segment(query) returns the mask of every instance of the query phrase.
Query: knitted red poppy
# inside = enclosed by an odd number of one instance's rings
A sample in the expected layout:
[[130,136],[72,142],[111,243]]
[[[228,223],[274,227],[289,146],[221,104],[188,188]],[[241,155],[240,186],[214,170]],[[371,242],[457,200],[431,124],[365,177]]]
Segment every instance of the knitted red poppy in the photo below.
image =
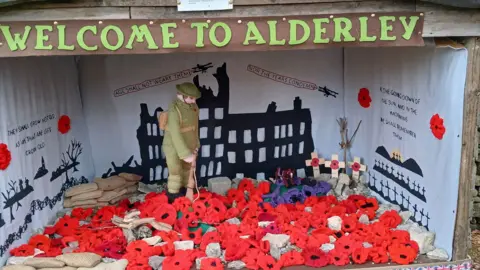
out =
[[239,209],[235,207],[236,208],[229,208],[226,213],[225,215],[225,219],[229,219],[238,217],[239,213],[240,215],[240,211]]
[[342,253],[344,253],[348,255],[352,254],[352,252],[356,249],[361,247],[361,243],[355,241],[349,236],[344,236],[336,241],[335,244],[335,249]]
[[31,246],[26,244],[23,244],[18,247],[11,250],[10,249],[10,253],[12,256],[23,257],[34,255],[34,247]]
[[160,236],[164,242],[174,242],[180,240],[179,236],[176,232],[172,231],[168,232],[162,231],[155,231],[154,234]]
[[156,221],[168,224],[173,226],[174,225],[177,218],[177,212],[173,206],[169,204],[161,204],[153,211],[152,215],[155,219]]
[[383,225],[389,228],[395,228],[402,223],[402,219],[399,215],[397,211],[393,210],[388,210],[390,211],[385,211],[380,217],[379,219],[382,224],[383,222]]
[[74,208],[71,213],[71,216],[80,220],[85,220],[90,217],[93,213],[93,209],[91,208],[85,208],[87,209],[79,208]]
[[256,190],[259,192],[260,192],[261,195],[270,193],[270,183],[266,181],[263,181],[259,183]]
[[335,247],[335,249],[330,251],[328,254],[329,255],[331,264],[338,266],[342,266],[346,265],[350,263],[349,255],[345,253],[344,254],[341,250],[337,250]]
[[192,262],[191,261],[179,256],[170,256],[165,259],[162,264],[162,268],[166,269],[185,270],[190,270],[192,266]]
[[28,243],[28,245],[43,251],[46,252],[50,249],[51,241],[47,236],[38,234],[40,235],[35,235],[31,237]]
[[403,265],[412,263],[416,258],[417,256],[417,251],[413,248],[412,247],[401,244],[395,244],[390,247],[389,252],[392,262]]
[[370,249],[360,247],[356,249],[353,252],[351,257],[354,263],[357,264],[363,264],[367,261],[369,257]]
[[[305,248],[309,237],[308,236],[306,233],[298,231],[294,232],[290,235],[290,237],[291,243],[302,249],[304,249]],[[327,237],[328,239],[328,236]]]
[[264,254],[260,254],[258,258],[258,263],[260,267],[260,269],[265,270],[280,270],[281,266],[279,262],[278,264],[273,257],[269,255]]
[[395,230],[390,233],[391,238],[393,243],[406,243],[410,241],[410,235],[408,231],[402,230]]
[[358,220],[356,215],[351,215],[349,216],[345,216],[342,220],[342,230],[345,232],[352,232],[356,230],[356,225],[357,227]]
[[46,252],[44,253],[46,257],[55,257],[60,255],[64,252],[62,252],[62,248],[58,247],[50,247],[50,249]]
[[227,243],[225,253],[225,260],[228,261],[233,261],[242,259],[246,254],[247,250],[249,249],[249,245],[248,242],[242,239],[236,239]]
[[175,252],[175,247],[173,243],[174,242],[167,242],[167,244],[162,245],[161,248],[164,256],[173,256]]
[[269,253],[270,251],[270,242],[266,240],[262,240],[258,242],[260,243],[259,244],[258,247],[261,251],[265,253]]
[[102,256],[102,257],[106,257],[116,259],[118,260],[121,259],[125,252],[125,248],[122,244],[115,241],[104,241],[102,244],[96,247],[96,253]]
[[72,235],[75,229],[79,228],[79,220],[75,218],[70,217],[69,215],[65,215],[64,217],[60,218],[54,226],[57,234],[64,236]]
[[220,236],[218,232],[216,231],[211,231],[213,232],[208,232],[203,235],[201,240],[200,247],[201,250],[205,250],[209,243],[219,243],[220,241]]
[[277,262],[279,263],[281,267],[286,267],[299,265],[303,265],[305,261],[305,260],[301,253],[297,251],[290,251],[281,255],[280,260]]
[[148,245],[145,241],[141,240],[137,240],[130,243],[129,244],[126,249],[126,252],[133,255],[140,257],[150,257],[152,254],[152,247]]
[[194,244],[200,244],[202,240],[202,229],[200,228],[194,231],[185,230],[180,233],[182,234],[181,237],[182,241],[186,241],[190,240],[194,242]]
[[225,269],[220,259],[218,258],[205,258],[201,260],[200,266],[200,270],[221,270]]
[[364,200],[360,200],[356,202],[358,208],[359,207],[361,209],[372,209],[373,211],[377,211],[379,207],[379,205],[377,199],[373,197],[370,197],[363,201]]
[[329,261],[329,259],[327,255],[321,250],[317,248],[307,248],[302,251],[302,255],[304,259],[305,263],[305,265],[318,268],[321,267],[328,265]]
[[386,250],[380,247],[375,247],[370,249],[370,253],[369,254],[373,262],[377,264],[387,263],[389,260],[388,254]]
[[186,197],[179,197],[174,201],[172,205],[174,206],[177,211],[181,211],[182,212],[186,210],[187,209],[192,206],[192,204],[191,200]]
[[151,270],[151,268],[148,263],[148,258],[144,257],[138,257],[134,258],[130,258],[128,261],[127,269],[132,270],[130,269],[137,270]]
[[255,189],[255,185],[253,183],[250,179],[245,178],[241,180],[238,185],[238,190],[243,191],[241,192],[245,191],[250,192],[254,190]]

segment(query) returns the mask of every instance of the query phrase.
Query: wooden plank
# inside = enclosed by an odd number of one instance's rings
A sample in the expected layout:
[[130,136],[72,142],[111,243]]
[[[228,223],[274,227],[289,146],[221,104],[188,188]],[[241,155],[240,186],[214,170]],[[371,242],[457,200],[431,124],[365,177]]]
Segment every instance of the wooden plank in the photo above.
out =
[[[177,0],[97,0],[93,1],[77,0],[73,0],[66,3],[37,3],[33,2],[28,4],[29,8],[61,8],[84,7],[156,7],[177,7]],[[267,5],[290,4],[326,3],[347,2],[353,2],[372,1],[370,0],[233,0],[234,6],[246,6]],[[404,1],[415,2],[415,0],[402,0]],[[30,1],[36,1],[34,0],[25,0],[25,2]],[[377,0],[380,1],[390,1],[388,0]],[[36,0],[40,2],[44,0]]]
[[415,11],[415,4],[410,2],[401,2],[390,0],[388,1],[373,1],[351,2],[325,3],[321,3],[297,5],[273,5],[253,7],[245,6],[236,6],[233,10],[223,11],[193,12],[181,13],[177,12],[175,7],[131,7],[131,15],[132,19],[156,19],[165,18],[169,19],[180,18],[187,18],[242,17],[273,16],[305,15],[347,13],[376,12],[394,12]]
[[21,10],[13,8],[3,9],[0,15],[0,21],[27,21],[50,20],[77,20],[100,19],[106,20],[107,19],[130,19],[129,7],[98,7],[96,8],[79,8],[57,9],[35,9]]
[[467,74],[464,98],[463,123],[461,163],[459,181],[458,202],[454,236],[453,247],[453,259],[456,260],[467,258],[468,240],[468,236],[470,228],[469,217],[469,204],[471,200],[471,191],[473,187],[473,182],[472,177],[474,170],[474,154],[475,140],[476,132],[477,114],[479,107],[480,83],[480,38],[469,38],[466,45],[468,52]]
[[465,9],[442,6],[423,2],[418,2],[416,6],[416,11],[423,12],[425,13],[425,17],[424,36],[459,36],[463,37],[472,36],[480,36],[480,9]]

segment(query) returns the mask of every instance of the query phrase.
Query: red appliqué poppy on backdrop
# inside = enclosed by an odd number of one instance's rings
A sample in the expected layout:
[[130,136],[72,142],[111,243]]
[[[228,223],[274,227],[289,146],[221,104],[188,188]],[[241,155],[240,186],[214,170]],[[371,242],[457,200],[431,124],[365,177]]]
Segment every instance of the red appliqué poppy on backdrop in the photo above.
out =
[[370,96],[369,91],[367,88],[362,88],[359,90],[358,97],[358,101],[361,107],[362,106],[364,108],[369,108],[372,100]]
[[6,144],[1,143],[0,146],[0,170],[6,170],[9,165],[11,161],[11,154]]
[[68,133],[71,127],[71,121],[68,115],[63,115],[59,118],[58,123],[58,131],[63,134],[64,134]]
[[439,114],[434,114],[430,120],[430,128],[433,134],[436,138],[440,140],[444,138],[443,137],[446,131],[446,129],[443,122],[443,118],[440,117]]

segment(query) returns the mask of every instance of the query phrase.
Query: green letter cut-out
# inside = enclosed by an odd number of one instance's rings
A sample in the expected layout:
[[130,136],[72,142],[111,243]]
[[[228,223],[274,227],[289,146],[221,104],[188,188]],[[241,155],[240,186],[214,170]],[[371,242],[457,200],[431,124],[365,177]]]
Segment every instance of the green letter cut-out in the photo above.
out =
[[393,22],[395,21],[395,17],[393,16],[381,16],[379,17],[380,23],[380,32],[381,30],[380,40],[385,41],[392,41],[396,40],[396,36],[389,36],[389,31],[391,31],[393,30],[393,26],[390,24],[389,26],[388,23],[389,21]]
[[58,49],[61,50],[73,51],[75,48],[75,46],[73,45],[66,45],[66,26],[64,25],[57,25],[58,37]]
[[256,25],[255,22],[251,21],[247,23],[247,29],[245,39],[243,43],[243,45],[250,45],[250,41],[256,41],[255,44],[259,45],[266,44],[266,41],[261,34]]
[[86,51],[94,51],[98,50],[98,45],[90,46],[88,46],[85,42],[85,36],[84,36],[86,31],[91,31],[95,36],[97,33],[97,28],[94,24],[93,26],[84,26],[80,28],[77,34],[77,42],[81,48],[85,50]]
[[327,18],[319,18],[317,19],[313,19],[314,27],[314,41],[312,41],[316,44],[329,43],[330,39],[328,38],[322,38],[322,34],[323,36],[326,32],[326,29],[321,25],[324,23],[328,24],[331,21]]
[[375,36],[368,36],[368,20],[369,18],[365,16],[366,17],[359,17],[360,25],[360,36],[359,41],[362,42],[373,42],[378,38]]
[[[209,31],[209,37],[210,41],[214,46],[219,47],[223,47],[227,45],[228,45],[231,40],[232,36],[231,28],[225,23],[221,22],[215,22]],[[216,36],[216,29],[219,27],[223,28],[225,35],[224,39],[222,42],[218,41],[217,37]]]
[[143,43],[146,39],[147,43],[147,48],[151,50],[155,49],[159,49],[147,25],[146,26],[145,24],[140,26],[134,25],[131,26],[132,32],[126,46],[125,47],[130,50],[133,49],[133,42],[135,41],[141,43]]
[[45,42],[49,40],[49,36],[44,33],[45,30],[51,32],[53,31],[53,27],[49,25],[36,25],[35,27],[37,31],[36,43],[35,48],[37,50],[52,50],[54,46],[50,45],[45,45]]
[[0,25],[0,29],[11,51],[16,51],[19,49],[22,51],[26,49],[27,48],[26,43],[29,36],[31,30],[31,26],[25,26],[23,36],[19,33],[14,33],[12,38],[12,35],[10,31],[10,26],[2,25]]
[[285,45],[286,41],[285,39],[279,40],[277,40],[277,31],[276,24],[277,26],[277,21],[267,21],[267,23],[269,26],[269,45],[275,46],[276,45]]
[[419,17],[417,16],[410,16],[410,22],[407,24],[405,16],[400,16],[399,19],[401,22],[405,30],[403,35],[401,36],[406,40],[410,40],[414,30],[417,22],[419,19]]
[[170,49],[171,48],[178,48],[179,46],[179,42],[171,43],[171,39],[174,38],[174,33],[170,32],[169,33],[170,29],[168,28],[172,28],[176,29],[177,28],[177,24],[175,23],[163,23],[162,25],[161,23],[162,37],[162,47]]
[[[333,41],[336,42],[340,42],[342,41],[341,36],[343,36],[343,41],[346,42],[352,42],[356,40],[350,33],[350,32],[352,28],[352,23],[350,19],[341,17],[339,18],[334,18],[333,21],[334,21],[335,33]],[[343,24],[344,26],[341,25]]]
[[[303,43],[309,39],[310,35],[310,28],[308,24],[305,21],[301,20],[289,20],[290,28],[289,34],[290,33],[289,45],[299,45]],[[297,37],[297,26],[301,26],[303,29],[303,35],[299,40]]]
[[191,28],[196,28],[197,30],[197,35],[196,42],[195,46],[198,48],[204,47],[205,46],[204,41],[204,28],[207,29],[208,27],[208,23],[204,22],[193,22],[195,23],[191,23]]
[[[109,25],[102,29],[101,36],[101,42],[104,47],[109,50],[114,51],[115,51],[121,48],[124,42],[124,36],[122,30],[118,27],[114,25]],[[117,37],[117,42],[115,45],[111,45],[108,39],[108,33],[112,30],[116,33]]]

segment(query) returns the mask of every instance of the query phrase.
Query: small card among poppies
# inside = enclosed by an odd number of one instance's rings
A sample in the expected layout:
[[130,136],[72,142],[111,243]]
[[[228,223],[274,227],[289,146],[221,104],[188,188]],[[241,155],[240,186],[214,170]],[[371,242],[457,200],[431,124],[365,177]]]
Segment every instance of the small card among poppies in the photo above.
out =
[[356,181],[358,181],[360,176],[360,172],[362,171],[362,172],[366,171],[366,165],[362,164],[361,165],[361,161],[360,157],[354,157],[354,161],[353,162],[349,162],[349,166],[352,170],[352,178]]

